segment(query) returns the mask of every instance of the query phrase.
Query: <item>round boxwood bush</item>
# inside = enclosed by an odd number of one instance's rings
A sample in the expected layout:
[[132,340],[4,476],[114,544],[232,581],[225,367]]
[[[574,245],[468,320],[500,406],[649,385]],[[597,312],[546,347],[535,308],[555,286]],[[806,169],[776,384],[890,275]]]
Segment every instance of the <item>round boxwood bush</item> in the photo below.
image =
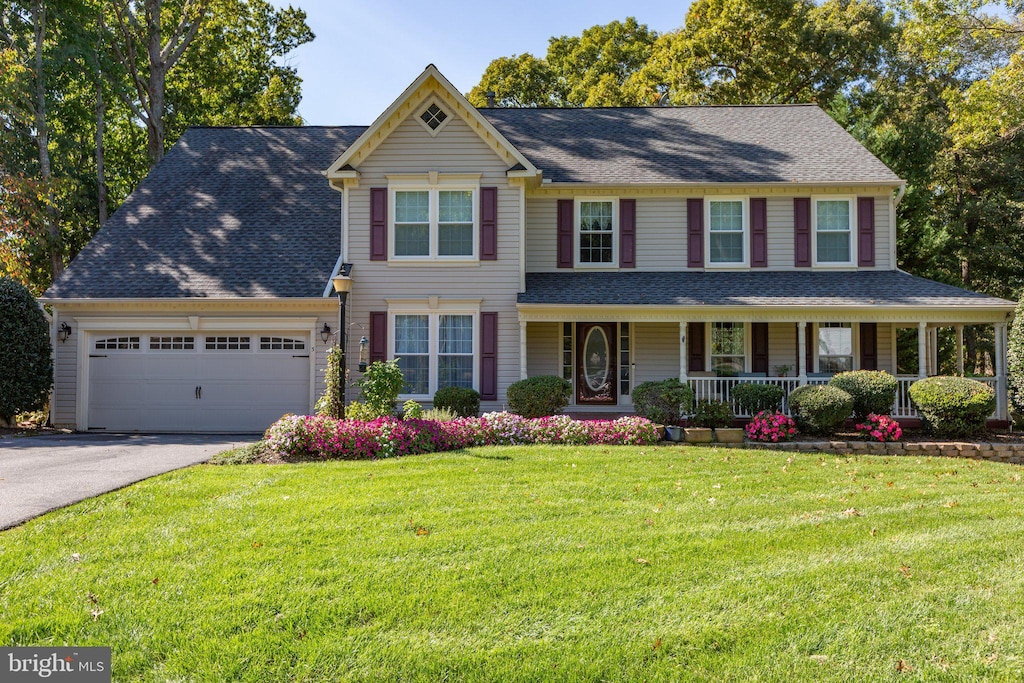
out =
[[732,388],[732,397],[742,413],[753,416],[763,411],[774,412],[780,408],[784,395],[784,390],[780,385],[763,383],[741,383]]
[[804,432],[820,435],[828,435],[837,431],[852,413],[853,399],[849,393],[837,387],[828,385],[805,385],[793,390],[789,395],[789,404],[798,428]]
[[20,283],[8,277],[0,277],[0,385],[0,421],[9,422],[19,413],[38,410],[46,405],[53,380],[52,349],[46,317],[28,290]]
[[996,405],[996,396],[992,387],[982,382],[961,377],[937,376],[916,381],[910,386],[909,393],[926,429],[934,435],[946,438],[968,437],[978,434],[984,430],[987,418],[994,412]]
[[898,382],[894,376],[884,371],[866,370],[858,370],[835,374],[828,384],[848,392],[853,399],[853,413],[858,420],[865,420],[869,414],[888,415],[892,410],[896,397]]
[[683,414],[688,413],[693,403],[693,390],[675,377],[661,381],[649,381],[641,383],[634,387],[631,394],[635,413],[657,424],[670,425],[678,425]]
[[723,401],[712,399],[701,399],[697,404],[693,417],[693,424],[698,427],[709,428],[723,428],[730,427],[734,418],[734,414],[729,404]]
[[435,393],[433,403],[434,409],[446,409],[450,410],[460,417],[475,417],[479,414],[480,406],[480,394],[476,390],[466,387],[443,387]]
[[542,417],[559,414],[568,403],[572,391],[570,383],[563,378],[551,375],[541,375],[516,382],[509,386],[507,394],[509,410],[523,417],[530,418]]

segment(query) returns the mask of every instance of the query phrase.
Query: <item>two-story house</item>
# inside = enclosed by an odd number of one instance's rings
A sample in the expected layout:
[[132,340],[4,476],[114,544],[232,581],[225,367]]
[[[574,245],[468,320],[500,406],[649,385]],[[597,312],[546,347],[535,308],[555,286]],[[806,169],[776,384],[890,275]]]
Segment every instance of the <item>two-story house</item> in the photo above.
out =
[[[361,340],[370,361],[397,357],[405,375],[404,397],[429,402],[437,388],[454,385],[478,388],[484,409],[501,409],[509,384],[529,376],[554,373],[573,383],[572,413],[630,412],[630,391],[639,382],[677,376],[692,383],[700,397],[728,398],[736,381],[778,382],[789,388],[853,368],[881,369],[902,376],[896,415],[913,415],[905,390],[911,380],[937,372],[936,329],[949,326],[959,331],[958,360],[962,364],[964,325],[994,325],[998,417],[1005,418],[1006,327],[1015,304],[903,273],[896,267],[896,211],[904,183],[815,105],[787,106],[552,109],[476,109],[431,65],[370,127],[199,128],[188,131],[42,298],[52,304],[56,362],[53,422],[83,429],[221,431],[261,430],[284,412],[308,413],[322,388],[327,349],[337,342],[339,304],[330,279],[344,269],[352,277],[344,334],[352,381],[357,379]],[[915,366],[899,367],[900,343]]]

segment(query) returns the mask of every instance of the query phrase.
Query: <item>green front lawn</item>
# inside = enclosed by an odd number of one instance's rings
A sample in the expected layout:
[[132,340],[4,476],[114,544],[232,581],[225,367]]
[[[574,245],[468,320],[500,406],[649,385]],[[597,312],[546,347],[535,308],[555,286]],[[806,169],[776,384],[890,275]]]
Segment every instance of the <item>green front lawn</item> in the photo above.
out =
[[115,680],[178,681],[492,680],[502,681],[567,680],[1019,680],[1024,666],[1024,487],[1021,467],[953,459],[846,457],[665,447],[506,447],[382,461],[196,468],[172,473],[46,516],[0,535],[0,645],[113,645]]

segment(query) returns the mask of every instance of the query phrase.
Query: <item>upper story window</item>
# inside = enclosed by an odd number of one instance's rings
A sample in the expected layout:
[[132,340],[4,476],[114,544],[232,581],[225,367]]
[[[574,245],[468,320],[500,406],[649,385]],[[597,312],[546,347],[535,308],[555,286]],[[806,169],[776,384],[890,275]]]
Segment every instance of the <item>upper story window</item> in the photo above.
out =
[[708,198],[707,203],[708,266],[734,265],[743,265],[747,264],[746,233],[748,223],[747,210],[747,201],[743,198]]
[[407,259],[412,260],[435,259],[470,260],[477,257],[477,188],[463,187],[443,187],[393,188],[393,212],[391,224],[392,236],[392,257],[398,260]]
[[577,267],[616,267],[618,259],[617,247],[618,217],[618,200],[613,198],[590,198],[576,200],[577,232],[576,241],[577,245],[576,262]]
[[852,370],[854,353],[853,344],[853,331],[851,323],[819,323],[818,328],[818,364],[819,372],[828,373],[846,372]]
[[854,241],[852,236],[853,216],[853,200],[849,198],[823,198],[814,200],[814,209],[812,213],[814,232],[815,263],[821,265],[851,265],[855,263],[854,254]]

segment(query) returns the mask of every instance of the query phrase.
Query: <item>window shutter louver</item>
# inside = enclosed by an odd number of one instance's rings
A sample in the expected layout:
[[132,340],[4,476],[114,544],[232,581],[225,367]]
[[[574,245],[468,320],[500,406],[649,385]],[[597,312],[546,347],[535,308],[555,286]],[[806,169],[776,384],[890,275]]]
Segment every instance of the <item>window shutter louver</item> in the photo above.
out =
[[636,268],[636,199],[621,199],[620,204],[620,219],[619,223],[620,237],[619,264],[620,268]]
[[703,223],[703,198],[692,198],[687,200],[687,227],[688,238],[687,242],[688,256],[688,268],[702,268],[704,264],[703,245],[704,228]]
[[757,373],[768,373],[769,367],[768,323],[751,323],[751,344],[752,348],[751,371]]
[[799,267],[811,267],[811,200],[807,198],[794,198],[793,202],[794,214],[794,266]]
[[574,201],[570,199],[560,199],[557,203],[557,268],[572,268],[574,263],[573,253],[574,237]]
[[387,188],[370,188],[370,261],[387,261]]
[[369,358],[370,362],[383,361],[387,359],[387,312],[370,312],[370,335],[371,337]]
[[480,260],[497,260],[497,187],[481,187],[480,192]]
[[767,200],[763,198],[750,199],[751,241],[751,252],[750,263],[751,267],[767,267]]
[[484,400],[497,400],[497,353],[498,337],[497,322],[498,312],[482,312],[480,316],[481,331],[480,386],[480,397]]
[[867,370],[878,370],[877,335],[877,323],[860,323],[860,369]]
[[875,263],[875,224],[874,197],[859,197],[857,207],[857,218],[858,228],[857,232],[858,248],[858,267],[873,267]]
[[705,372],[705,323],[688,323],[687,338],[688,372]]

